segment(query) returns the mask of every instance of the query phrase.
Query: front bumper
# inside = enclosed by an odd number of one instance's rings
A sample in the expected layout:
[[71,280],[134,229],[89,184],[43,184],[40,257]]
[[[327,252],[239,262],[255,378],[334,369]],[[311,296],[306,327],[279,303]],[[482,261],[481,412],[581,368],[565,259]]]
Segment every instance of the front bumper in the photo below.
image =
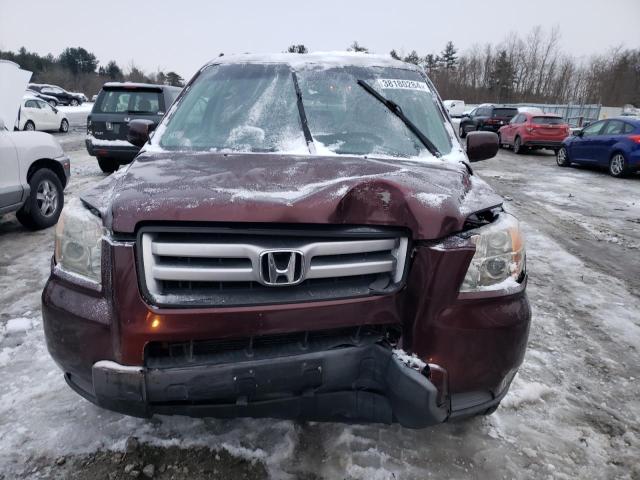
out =
[[111,361],[100,361],[92,366],[92,391],[75,382],[73,376],[65,376],[69,385],[86,398],[102,407],[130,415],[146,417],[156,414],[182,414],[192,416],[231,417],[265,417],[324,421],[397,423],[410,428],[420,428],[443,422],[450,414],[448,398],[442,396],[425,375],[407,366],[394,356],[389,348],[374,343],[367,345],[346,347],[297,355],[222,364],[203,364],[163,369],[123,366]]
[[[43,293],[43,322],[48,349],[72,387],[88,399],[107,408],[143,416],[172,413],[224,416],[284,416],[291,418],[340,419],[348,421],[399,422],[406,425],[427,425],[451,418],[485,412],[498,405],[524,357],[531,314],[523,283],[520,289],[499,296],[494,292],[461,296],[457,291],[473,252],[463,248],[451,251],[427,247],[416,248],[406,288],[393,294],[341,300],[247,307],[195,308],[168,309],[151,306],[141,296],[137,282],[134,244],[103,242],[103,281],[101,286],[79,285],[77,278],[67,275],[55,265]],[[429,363],[441,366],[448,380],[444,383],[432,378],[431,387],[422,381],[419,391],[424,397],[418,410],[392,398],[396,385],[388,378],[392,369],[389,350],[378,352],[377,345],[364,348],[327,348],[278,356],[264,363],[253,357],[221,364],[156,365],[146,355],[150,343],[201,341],[347,328],[362,325],[394,325],[402,328],[402,347]],[[312,388],[306,388],[303,362],[314,362],[323,372]],[[241,387],[230,373],[239,370],[244,376],[248,370],[255,370],[248,383],[255,395],[238,395]],[[364,363],[374,363],[375,382],[371,388],[358,388],[358,381],[365,377]],[[432,409],[432,386],[448,405],[443,416],[440,399]],[[287,380],[275,390],[281,380],[278,369],[287,373]],[[124,381],[114,380],[124,370]],[[413,417],[419,409],[425,419]],[[405,419],[399,411],[409,409]]]

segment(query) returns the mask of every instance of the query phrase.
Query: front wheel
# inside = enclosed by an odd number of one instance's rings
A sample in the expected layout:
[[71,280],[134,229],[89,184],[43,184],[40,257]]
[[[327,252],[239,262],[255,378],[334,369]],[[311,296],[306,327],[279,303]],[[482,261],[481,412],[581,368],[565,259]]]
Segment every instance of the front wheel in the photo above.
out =
[[570,163],[567,150],[565,147],[561,147],[557,152],[556,157],[556,161],[558,166],[562,167],[566,167],[570,166]]
[[119,164],[114,160],[110,158],[104,157],[97,157],[98,163],[101,170],[105,173],[112,173],[118,170]]
[[54,100],[49,100],[48,103],[50,106],[54,108],[57,107],[57,102]]
[[64,118],[61,122],[60,126],[59,131],[64,133],[68,132],[69,128],[69,124],[67,120],[65,119]]
[[35,125],[33,121],[30,120],[26,122],[23,129],[26,131],[34,131],[35,129]]
[[73,99],[70,101],[70,105],[73,106],[78,106],[79,104],[79,103],[77,99]]
[[35,172],[29,182],[31,191],[28,199],[16,215],[21,224],[27,228],[33,230],[37,230],[47,228],[57,223],[61,211],[64,203],[64,194],[61,182],[57,175],[51,170],[44,168]]
[[465,138],[466,136],[466,132],[465,127],[461,124],[459,127],[459,134],[460,138]]
[[627,176],[629,173],[626,160],[622,153],[615,153],[612,157],[609,163],[609,172],[613,177],[620,178]]

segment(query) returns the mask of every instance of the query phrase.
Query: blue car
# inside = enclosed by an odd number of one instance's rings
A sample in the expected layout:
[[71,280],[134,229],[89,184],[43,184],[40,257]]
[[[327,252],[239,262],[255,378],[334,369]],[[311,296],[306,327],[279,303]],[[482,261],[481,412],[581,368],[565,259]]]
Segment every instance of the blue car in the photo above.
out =
[[619,117],[595,122],[565,139],[562,146],[557,154],[557,164],[563,168],[574,164],[599,166],[608,168],[609,173],[615,177],[623,177],[640,170],[640,117]]

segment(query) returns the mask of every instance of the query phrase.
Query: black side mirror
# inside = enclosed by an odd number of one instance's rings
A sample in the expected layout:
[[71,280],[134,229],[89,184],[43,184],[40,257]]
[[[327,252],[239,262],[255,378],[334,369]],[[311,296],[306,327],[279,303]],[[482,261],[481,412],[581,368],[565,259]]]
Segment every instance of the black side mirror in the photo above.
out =
[[573,136],[582,137],[583,135],[583,129],[578,129],[571,132]]
[[149,139],[151,133],[155,128],[155,124],[153,121],[145,119],[134,119],[129,122],[128,125],[127,141],[132,144],[138,147],[142,147]]
[[476,131],[467,134],[467,143],[466,150],[468,158],[470,162],[475,162],[492,158],[497,154],[499,147],[497,134],[485,131]]

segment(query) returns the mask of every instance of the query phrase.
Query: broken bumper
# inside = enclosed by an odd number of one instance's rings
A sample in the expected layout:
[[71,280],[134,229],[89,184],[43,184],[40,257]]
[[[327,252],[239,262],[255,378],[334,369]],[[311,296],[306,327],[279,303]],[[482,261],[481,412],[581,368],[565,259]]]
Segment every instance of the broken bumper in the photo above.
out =
[[450,415],[450,402],[425,375],[407,366],[394,356],[390,349],[377,344],[370,344],[275,358],[223,364],[202,364],[185,367],[157,368],[123,366],[111,361],[98,361],[92,368],[92,391],[74,382],[73,376],[65,375],[69,385],[86,398],[101,407],[131,415],[146,417],[156,414],[179,414],[193,416],[232,417],[267,417],[322,421],[398,423],[406,427],[420,428],[444,422]]

